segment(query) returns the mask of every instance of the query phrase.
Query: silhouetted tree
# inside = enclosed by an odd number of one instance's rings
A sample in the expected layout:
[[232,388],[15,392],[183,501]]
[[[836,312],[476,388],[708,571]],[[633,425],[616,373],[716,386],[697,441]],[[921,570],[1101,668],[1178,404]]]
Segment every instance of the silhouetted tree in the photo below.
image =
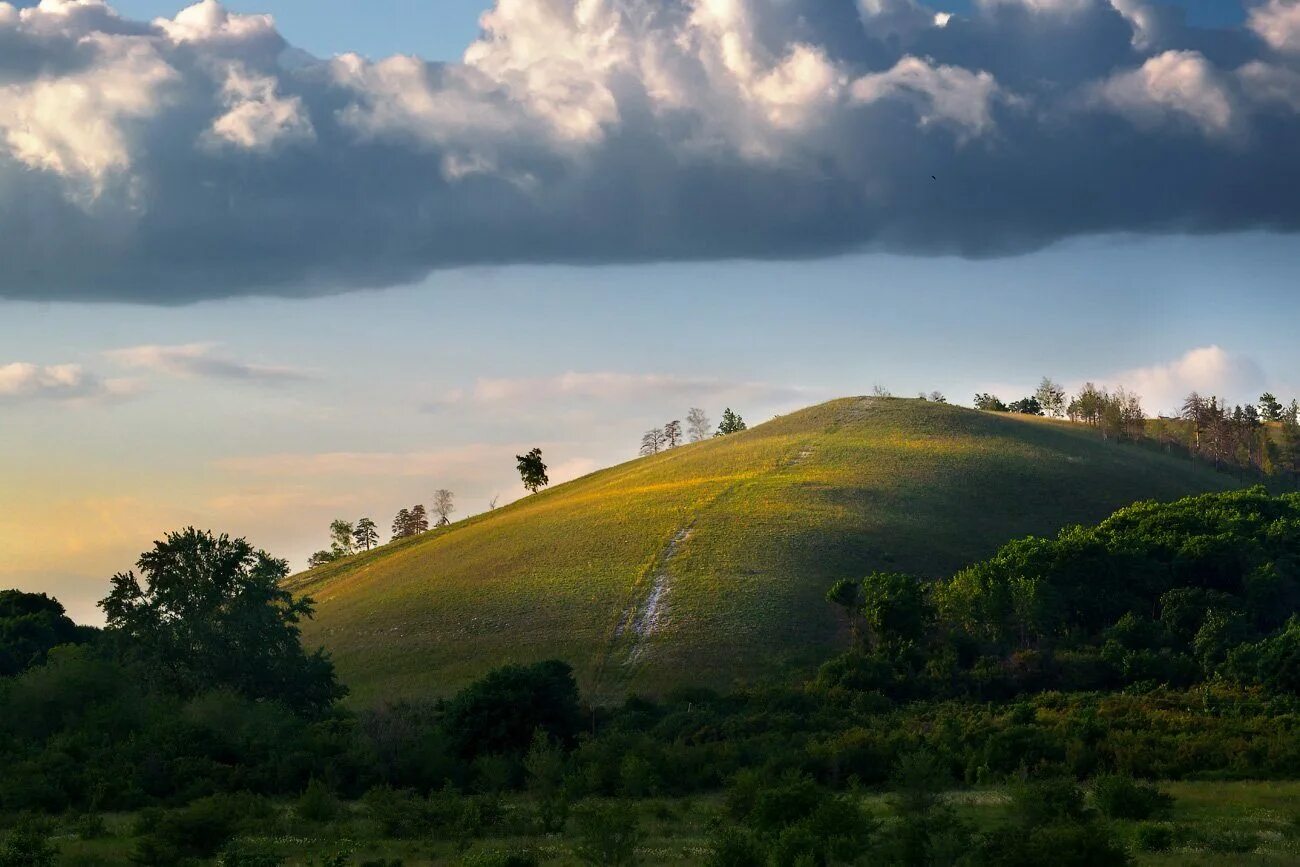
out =
[[417,535],[428,531],[430,524],[427,511],[424,505],[418,504],[411,509],[411,516],[412,532]]
[[84,643],[92,639],[97,630],[78,626],[68,617],[62,604],[43,593],[29,593],[14,589],[0,591],[0,678],[20,674],[32,667],[44,664],[49,651],[59,645]]
[[977,410],[1000,412],[1009,412],[1008,406],[995,396],[987,393],[980,393],[975,395],[974,402],[974,406]]
[[395,518],[392,525],[391,531],[393,539],[405,538],[413,534],[412,516],[409,509],[403,508],[399,512]]
[[704,411],[697,407],[692,407],[686,416],[687,426],[687,432],[690,442],[699,442],[709,438],[711,431],[711,421]]
[[170,534],[137,561],[144,583],[132,571],[113,576],[110,595],[99,603],[106,616],[108,632],[131,661],[140,663],[139,673],[184,696],[225,687],[250,698],[282,702],[300,712],[323,712],[347,691],[336,681],[332,664],[322,650],[307,654],[300,643],[299,622],[313,613],[312,599],[296,598],[280,584],[289,574],[288,563],[253,548],[247,541],[190,528]]
[[735,413],[728,407],[724,411],[721,423],[715,436],[724,436],[746,430],[747,426],[739,414]]
[[947,403],[947,398],[943,393],[937,390],[929,392],[928,400],[932,402],[943,403]]
[[435,494],[433,505],[433,513],[438,516],[437,526],[447,526],[450,522],[450,515],[455,512],[454,499],[454,494],[450,490],[444,489],[439,489]]
[[374,521],[366,516],[357,521],[353,534],[353,540],[357,548],[369,551],[379,543],[379,536],[377,527]]
[[1272,393],[1266,392],[1259,399],[1258,414],[1265,422],[1278,422],[1282,420],[1284,412],[1284,408],[1278,399]]
[[673,420],[664,425],[663,431],[666,448],[675,448],[681,443],[682,437],[682,426],[680,420]]
[[1007,405],[1007,411],[1014,413],[1038,416],[1044,414],[1041,405],[1036,397],[1025,397]]
[[542,459],[542,452],[540,448],[534,448],[525,455],[517,455],[517,466],[525,488],[534,494],[543,487],[549,484],[546,466]]

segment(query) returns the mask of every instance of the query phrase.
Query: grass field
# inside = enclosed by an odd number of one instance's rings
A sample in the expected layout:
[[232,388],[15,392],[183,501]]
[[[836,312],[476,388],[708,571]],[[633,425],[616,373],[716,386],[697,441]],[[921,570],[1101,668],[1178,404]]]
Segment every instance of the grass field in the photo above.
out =
[[601,700],[632,691],[655,692],[681,683],[723,687],[763,679],[778,680],[809,669],[839,642],[837,618],[822,596],[832,581],[877,570],[899,570],[934,577],[989,554],[1010,538],[1096,520],[1137,499],[1170,499],[1234,486],[1233,478],[1154,450],[1102,441],[1093,431],[1070,423],[991,414],[916,400],[849,398],[799,411],[733,436],[690,445],[598,472],[480,516],[296,576],[291,589],[317,599],[318,617],[305,628],[306,641],[330,649],[356,703],[450,692],[500,663],[556,657],[573,663],[585,695]]
[[[1171,813],[1159,822],[1173,831],[1174,847],[1163,853],[1144,852],[1136,842],[1138,822],[1116,822],[1112,825],[1141,865],[1212,865],[1216,867],[1270,867],[1300,863],[1300,783],[1294,782],[1167,783],[1161,787],[1175,797]],[[247,838],[270,848],[294,865],[325,864],[328,857],[342,855],[348,864],[399,862],[407,867],[472,863],[476,853],[534,851],[543,863],[561,866],[582,863],[574,857],[575,833],[541,836],[522,833],[463,842],[424,839],[394,840],[375,836],[360,807],[351,807],[345,816],[324,826],[295,819],[291,806],[285,805],[271,822],[280,826],[274,835]],[[650,799],[638,802],[637,813],[646,836],[637,850],[641,864],[697,865],[704,863],[714,829],[723,816],[721,797],[683,799]],[[55,838],[65,864],[128,864],[132,847],[129,835],[135,816],[107,816],[105,835],[84,841],[71,833]],[[1004,788],[952,792],[948,797],[962,819],[987,831],[1006,823],[1009,798]],[[507,822],[527,826],[532,805],[517,795],[502,802]],[[887,822],[890,795],[863,794],[870,813]]]

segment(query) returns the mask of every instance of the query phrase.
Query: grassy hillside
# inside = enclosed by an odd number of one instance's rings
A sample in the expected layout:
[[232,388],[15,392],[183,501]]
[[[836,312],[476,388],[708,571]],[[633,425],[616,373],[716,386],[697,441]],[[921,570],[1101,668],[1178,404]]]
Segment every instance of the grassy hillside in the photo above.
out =
[[476,518],[302,574],[291,587],[318,600],[317,618],[304,629],[307,643],[327,646],[358,703],[422,694],[445,694],[502,662],[557,657],[573,663],[585,693],[600,698],[688,683],[719,686],[787,675],[824,657],[838,641],[838,621],[822,595],[835,579],[894,569],[934,577],[989,554],[1010,538],[1099,519],[1137,499],[1166,499],[1233,486],[1229,476],[1149,449],[1103,442],[1092,431],[1063,422],[991,414],[914,400],[850,398],[811,407],[734,436],[695,444],[598,472]]

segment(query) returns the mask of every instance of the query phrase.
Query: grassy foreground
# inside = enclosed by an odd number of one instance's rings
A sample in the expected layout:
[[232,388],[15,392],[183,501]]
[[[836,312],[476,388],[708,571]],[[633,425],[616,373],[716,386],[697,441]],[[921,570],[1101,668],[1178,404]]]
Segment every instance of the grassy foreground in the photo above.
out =
[[379,548],[298,576],[289,586],[318,600],[317,618],[304,628],[306,642],[328,648],[359,705],[403,697],[447,694],[499,664],[560,657],[573,664],[584,694],[596,701],[687,684],[726,688],[742,682],[786,680],[824,658],[840,640],[838,619],[822,597],[833,580],[892,569],[934,578],[987,555],[1012,537],[1052,533],[1066,524],[1095,521],[1138,499],[1167,499],[1233,487],[1233,479],[1201,465],[1148,449],[1102,441],[1092,430],[1069,423],[992,414],[915,400],[848,398],[802,410],[733,436],[683,447],[601,471],[434,533]]
[[[1175,798],[1171,813],[1157,824],[1170,828],[1175,843],[1167,852],[1144,852],[1139,841],[1139,822],[1115,821],[1112,825],[1141,865],[1213,865],[1217,867],[1287,865],[1300,862],[1300,782],[1179,782],[1161,786]],[[385,839],[368,826],[361,807],[349,807],[345,816],[323,825],[297,819],[288,804],[273,822],[277,832],[242,839],[280,855],[291,865],[356,864],[448,865],[490,863],[483,855],[532,851],[543,864],[568,865],[581,863],[573,853],[581,842],[571,829],[563,834],[538,836],[525,833],[458,844],[452,840]],[[724,807],[720,797],[680,799],[646,799],[636,804],[645,837],[636,851],[641,864],[703,865]],[[132,848],[129,833],[139,816],[119,814],[108,816],[103,836],[85,841],[72,832],[57,838],[61,864],[128,864]],[[1009,798],[1003,788],[955,791],[947,797],[961,818],[984,830],[1007,823]],[[526,826],[533,805],[523,796],[505,800],[503,809]],[[871,813],[887,822],[890,794],[862,794]]]

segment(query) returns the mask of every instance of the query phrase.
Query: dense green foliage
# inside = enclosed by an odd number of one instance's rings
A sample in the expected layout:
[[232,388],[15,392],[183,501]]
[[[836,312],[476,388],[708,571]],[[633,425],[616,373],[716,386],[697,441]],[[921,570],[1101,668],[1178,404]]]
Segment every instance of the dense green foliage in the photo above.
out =
[[254,548],[248,542],[190,528],[168,536],[139,558],[138,566],[144,578],[144,585],[133,571],[113,576],[111,593],[102,603],[109,637],[118,643],[122,657],[134,664],[135,670],[164,690],[184,696],[222,687],[252,699],[274,699],[302,711],[322,712],[345,693],[335,679],[332,664],[322,652],[305,653],[300,645],[298,624],[313,612],[311,599],[296,599],[279,585],[288,574],[288,564]]
[[78,626],[68,617],[62,605],[45,594],[26,593],[18,590],[0,591],[0,677],[12,676],[44,663],[50,650],[59,645],[84,643],[94,637],[94,629]]
[[1008,543],[992,557],[933,584],[892,573],[874,573],[859,584],[836,584],[830,598],[866,625],[865,634],[850,654],[823,667],[822,686],[874,691],[893,699],[965,696],[997,699],[1040,690],[1098,690],[1132,686],[1183,688],[1217,677],[1296,696],[1300,675],[1300,495],[1270,496],[1263,488],[1127,507],[1095,527],[1069,527],[1052,539],[1032,537]]

